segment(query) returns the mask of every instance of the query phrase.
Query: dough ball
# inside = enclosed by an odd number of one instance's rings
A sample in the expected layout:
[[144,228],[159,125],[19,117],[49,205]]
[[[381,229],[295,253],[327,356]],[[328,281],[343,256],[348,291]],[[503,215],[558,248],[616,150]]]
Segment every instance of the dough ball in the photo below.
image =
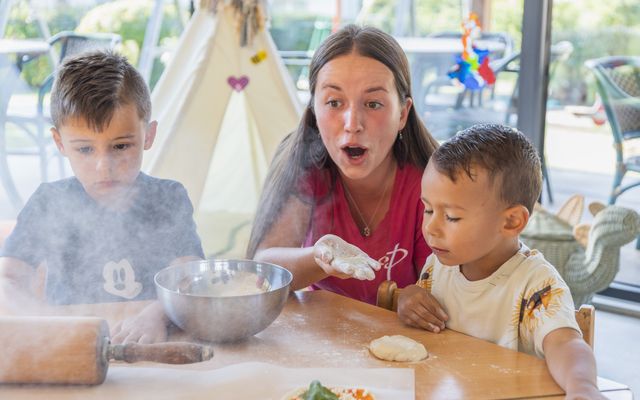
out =
[[368,347],[374,356],[380,359],[390,361],[419,361],[425,359],[428,355],[426,348],[420,343],[408,337],[400,335],[395,335],[391,336],[385,336],[372,340]]

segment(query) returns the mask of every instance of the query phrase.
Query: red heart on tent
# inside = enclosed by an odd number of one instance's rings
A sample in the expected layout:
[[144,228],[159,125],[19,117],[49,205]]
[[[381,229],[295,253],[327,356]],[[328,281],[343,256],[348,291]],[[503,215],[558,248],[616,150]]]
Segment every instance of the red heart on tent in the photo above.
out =
[[242,91],[248,84],[249,82],[249,78],[245,75],[244,75],[237,78],[233,76],[229,76],[227,80],[228,84],[230,85],[232,89],[238,92]]

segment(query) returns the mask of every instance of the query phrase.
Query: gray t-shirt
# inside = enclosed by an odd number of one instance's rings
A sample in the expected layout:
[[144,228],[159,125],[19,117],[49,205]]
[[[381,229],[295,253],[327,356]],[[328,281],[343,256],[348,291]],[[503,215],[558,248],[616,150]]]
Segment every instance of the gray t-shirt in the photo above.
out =
[[184,187],[178,182],[154,178],[141,173],[135,182],[136,196],[129,210],[118,212],[106,209],[89,197],[76,177],[40,185],[18,216],[16,227],[6,241],[0,255],[17,258],[35,267],[46,261],[47,268],[45,290],[48,303],[55,304],[88,303],[151,299],[155,297],[153,278],[155,273],[179,257],[190,256],[204,257],[201,244],[193,218],[193,208]]

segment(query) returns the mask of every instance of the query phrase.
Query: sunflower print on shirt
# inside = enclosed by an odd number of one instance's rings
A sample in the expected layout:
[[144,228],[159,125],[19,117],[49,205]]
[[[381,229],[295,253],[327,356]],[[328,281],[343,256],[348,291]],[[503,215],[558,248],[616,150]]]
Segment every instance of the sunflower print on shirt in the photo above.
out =
[[416,285],[422,288],[426,289],[430,292],[431,292],[433,277],[433,271],[434,265],[430,264],[425,271],[422,272],[417,282],[416,281]]
[[548,278],[539,286],[533,287],[527,290],[520,298],[514,309],[513,325],[518,327],[519,335],[523,343],[528,344],[533,338],[533,332],[543,323],[544,319],[555,316],[562,306],[560,300],[563,293],[563,289],[557,287],[557,281],[553,278]]

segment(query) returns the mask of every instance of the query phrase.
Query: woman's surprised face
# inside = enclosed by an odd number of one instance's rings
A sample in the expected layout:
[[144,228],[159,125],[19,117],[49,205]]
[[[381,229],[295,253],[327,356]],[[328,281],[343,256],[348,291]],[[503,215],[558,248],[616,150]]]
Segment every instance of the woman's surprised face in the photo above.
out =
[[351,179],[367,178],[378,167],[387,168],[392,156],[391,150],[399,131],[404,127],[411,104],[410,98],[404,104],[400,102],[393,75],[390,69],[377,60],[352,53],[334,59],[325,64],[319,72],[314,97],[314,110],[321,138],[331,157],[344,175]]

